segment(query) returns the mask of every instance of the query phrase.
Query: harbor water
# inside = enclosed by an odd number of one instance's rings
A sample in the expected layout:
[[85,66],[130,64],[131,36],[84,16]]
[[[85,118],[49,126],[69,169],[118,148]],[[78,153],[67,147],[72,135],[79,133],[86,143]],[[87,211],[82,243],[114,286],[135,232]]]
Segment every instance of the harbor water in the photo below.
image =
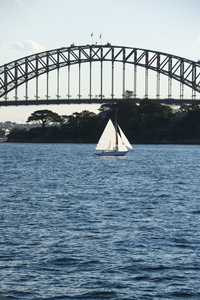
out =
[[39,299],[125,299],[200,299],[200,145],[133,145],[135,150],[124,157],[100,157],[93,155],[95,145],[89,144],[16,144],[0,143],[0,299],[34,300]]

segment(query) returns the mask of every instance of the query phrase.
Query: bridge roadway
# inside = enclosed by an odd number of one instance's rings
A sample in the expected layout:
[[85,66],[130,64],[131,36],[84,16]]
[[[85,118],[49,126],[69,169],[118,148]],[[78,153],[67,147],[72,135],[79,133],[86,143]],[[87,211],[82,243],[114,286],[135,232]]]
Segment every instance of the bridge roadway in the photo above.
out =
[[[91,98],[86,98],[84,99],[52,99],[28,100],[18,100],[0,101],[0,107],[3,106],[19,106],[42,105],[46,105],[73,104],[97,104],[116,103],[124,100],[121,98],[112,99],[104,98],[105,99],[98,98],[89,99]],[[169,105],[191,104],[200,104],[200,99],[197,100],[193,99],[184,99],[164,98],[162,99],[148,98],[148,100],[151,100],[157,103]],[[135,103],[139,103],[143,100],[145,100],[145,98],[141,99],[142,98],[130,98],[132,99],[128,99]]]

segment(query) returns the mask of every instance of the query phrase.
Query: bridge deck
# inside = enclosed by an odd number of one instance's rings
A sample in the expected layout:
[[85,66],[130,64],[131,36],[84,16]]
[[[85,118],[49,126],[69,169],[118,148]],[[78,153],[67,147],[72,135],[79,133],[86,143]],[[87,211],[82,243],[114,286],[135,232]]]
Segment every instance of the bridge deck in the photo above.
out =
[[[37,100],[20,100],[0,101],[0,106],[19,106],[42,105],[46,105],[71,104],[97,104],[112,103],[116,103],[124,100],[120,98],[112,99],[98,99],[94,98],[92,99],[57,99],[45,100],[47,99],[41,100],[43,99]],[[179,99],[167,98],[165,99],[147,99],[162,104],[172,105],[189,104],[195,104],[200,103],[200,99],[195,100],[193,99]],[[132,102],[136,103],[140,103],[143,99],[138,98],[134,98],[129,100],[133,101]]]

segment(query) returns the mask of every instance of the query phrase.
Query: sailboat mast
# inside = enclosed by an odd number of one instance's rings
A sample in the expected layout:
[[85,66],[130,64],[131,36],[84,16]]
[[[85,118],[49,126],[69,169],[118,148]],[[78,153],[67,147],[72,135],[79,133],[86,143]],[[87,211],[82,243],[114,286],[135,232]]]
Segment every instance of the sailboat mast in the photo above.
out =
[[118,108],[116,108],[115,111],[115,127],[116,141],[116,150],[118,150],[118,140],[117,127],[117,114]]

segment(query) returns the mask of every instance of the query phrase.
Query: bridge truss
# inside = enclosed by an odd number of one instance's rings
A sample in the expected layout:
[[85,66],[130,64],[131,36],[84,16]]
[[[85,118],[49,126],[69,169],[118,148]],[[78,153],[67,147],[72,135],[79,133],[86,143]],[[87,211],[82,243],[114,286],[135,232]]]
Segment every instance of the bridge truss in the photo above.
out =
[[[172,80],[180,81],[180,100],[183,100],[184,94],[184,86],[188,86],[192,91],[192,100],[196,100],[196,94],[200,92],[200,61],[197,62],[170,54],[144,49],[119,46],[114,46],[109,43],[105,45],[91,45],[79,46],[71,45],[71,46],[34,54],[11,62],[0,67],[0,106],[16,105],[20,105],[44,104],[48,103],[50,97],[49,88],[49,73],[54,70],[57,70],[57,93],[55,101],[51,101],[51,104],[68,102],[72,103],[76,103],[77,99],[71,99],[70,90],[70,74],[72,65],[78,65],[78,103],[93,103],[97,102],[101,103],[106,102],[103,95],[103,66],[104,62],[111,62],[111,97],[107,101],[114,101],[114,91],[115,85],[114,74],[115,63],[122,63],[122,98],[124,97],[126,85],[125,71],[127,65],[133,65],[134,70],[133,97],[137,101],[137,70],[139,66],[145,69],[145,98],[148,98],[149,80],[149,70],[155,71],[157,75],[156,99],[160,99],[160,75],[162,74],[168,77],[168,100],[172,98]],[[92,98],[92,66],[94,62],[100,62],[100,86],[99,101]],[[81,99],[81,66],[86,63],[89,63],[89,99]],[[60,69],[64,67],[68,68],[67,99],[60,99]],[[42,74],[46,74],[46,95],[44,100],[40,100],[38,79]],[[28,100],[29,96],[29,83],[32,79],[36,80],[35,91],[35,100]],[[18,86],[25,85],[25,101],[18,100]],[[14,101],[8,101],[8,94],[14,90]]]

